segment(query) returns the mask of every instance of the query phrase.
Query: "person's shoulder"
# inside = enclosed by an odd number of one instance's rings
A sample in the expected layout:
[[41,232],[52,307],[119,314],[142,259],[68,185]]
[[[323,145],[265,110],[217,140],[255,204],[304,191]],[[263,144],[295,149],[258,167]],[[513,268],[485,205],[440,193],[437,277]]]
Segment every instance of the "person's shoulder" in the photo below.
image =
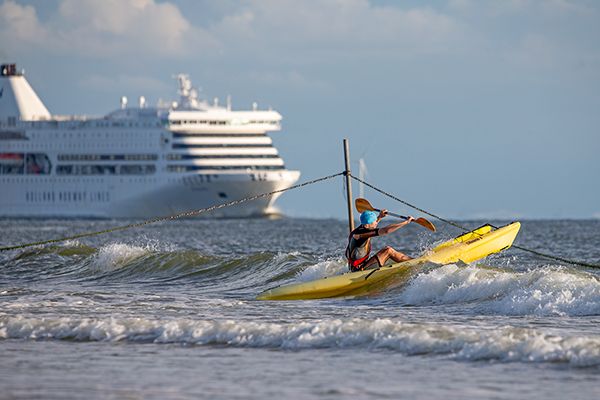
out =
[[371,228],[367,228],[361,225],[353,231],[352,230],[352,234],[356,235],[357,234],[363,234],[375,232],[373,233],[377,234],[379,230],[379,228],[375,228],[373,229]]

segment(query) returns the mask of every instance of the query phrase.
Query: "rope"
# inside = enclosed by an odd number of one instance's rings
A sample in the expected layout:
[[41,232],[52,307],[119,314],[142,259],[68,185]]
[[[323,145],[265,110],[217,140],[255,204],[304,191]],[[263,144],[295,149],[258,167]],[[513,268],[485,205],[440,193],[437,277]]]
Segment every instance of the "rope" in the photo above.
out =
[[439,216],[418,207],[401,199],[397,198],[397,197],[378,188],[350,174],[351,178],[390,198],[399,202],[407,206],[423,213],[439,220],[455,227],[463,230],[468,232],[470,230],[452,221],[443,218]]
[[[443,218],[405,201],[368,183],[361,179],[349,174],[353,179],[388,197],[416,210],[439,220],[445,223],[467,232],[471,230],[455,222]],[[600,265],[596,265],[576,260],[569,259],[544,253],[513,244],[512,247],[516,248],[520,250],[534,254],[541,257],[576,265],[592,268],[600,268]],[[492,227],[497,228],[493,224]]]
[[590,268],[600,268],[600,265],[590,264],[585,262],[574,260],[568,259],[561,257],[548,254],[516,245],[512,245],[512,247],[537,255],[537,256],[555,260],[560,261],[571,264],[576,265],[582,266]]
[[0,252],[34,246],[60,242],[98,235],[118,231],[139,227],[159,222],[178,219],[184,217],[192,217],[204,213],[250,201],[306,186],[330,179],[345,174],[342,172],[319,178],[285,188],[240,199],[221,204],[208,207],[162,217],[159,217],[144,221],[93,232],[89,232],[60,238],[3,247],[0,247]]

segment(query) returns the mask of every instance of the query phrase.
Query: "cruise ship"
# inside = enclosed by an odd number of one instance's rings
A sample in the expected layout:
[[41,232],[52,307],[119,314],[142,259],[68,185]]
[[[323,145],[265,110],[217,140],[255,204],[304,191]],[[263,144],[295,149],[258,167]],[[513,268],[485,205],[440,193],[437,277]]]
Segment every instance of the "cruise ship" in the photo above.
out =
[[[176,76],[179,87],[179,99],[175,102],[148,107],[143,96],[135,107],[129,106],[125,97],[121,98],[120,107],[103,117],[51,115],[15,63],[0,66],[0,216],[126,218],[145,218],[169,215],[202,208],[289,187],[297,181],[300,175],[299,171],[287,170],[282,159],[267,133],[281,130],[281,114],[272,110],[259,110],[255,102],[251,111],[233,111],[229,100],[225,106],[200,99],[188,76],[182,73]],[[214,211],[211,217],[245,217],[278,215],[280,211],[273,205],[279,194]]]

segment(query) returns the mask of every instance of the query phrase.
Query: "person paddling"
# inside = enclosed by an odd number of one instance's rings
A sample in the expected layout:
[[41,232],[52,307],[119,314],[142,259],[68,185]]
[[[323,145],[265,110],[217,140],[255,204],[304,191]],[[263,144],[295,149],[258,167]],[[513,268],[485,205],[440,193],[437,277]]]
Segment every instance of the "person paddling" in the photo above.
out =
[[373,211],[368,210],[361,213],[360,218],[361,225],[352,231],[349,236],[346,251],[346,256],[349,268],[352,272],[382,267],[388,259],[398,262],[406,261],[412,258],[388,246],[377,252],[374,256],[370,257],[371,247],[371,238],[378,236],[383,236],[392,233],[410,223],[414,219],[411,215],[403,222],[392,224],[381,228],[377,228],[378,223],[388,214],[388,210],[381,210],[379,214]]

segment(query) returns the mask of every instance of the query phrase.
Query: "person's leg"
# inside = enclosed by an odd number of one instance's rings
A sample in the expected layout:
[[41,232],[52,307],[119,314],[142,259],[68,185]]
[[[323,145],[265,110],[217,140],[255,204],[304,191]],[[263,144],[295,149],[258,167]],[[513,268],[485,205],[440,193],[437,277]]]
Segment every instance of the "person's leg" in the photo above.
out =
[[375,268],[383,266],[388,259],[391,259],[395,262],[401,262],[406,261],[412,259],[412,258],[388,246],[379,251],[373,256],[366,261],[362,266],[362,270]]
[[379,263],[379,261],[377,255],[374,255],[365,262],[361,267],[362,270],[377,268],[381,266]]
[[412,258],[396,250],[389,246],[386,247],[379,251],[376,255],[380,266],[383,266],[388,259],[391,259],[395,262],[401,262],[410,260]]

